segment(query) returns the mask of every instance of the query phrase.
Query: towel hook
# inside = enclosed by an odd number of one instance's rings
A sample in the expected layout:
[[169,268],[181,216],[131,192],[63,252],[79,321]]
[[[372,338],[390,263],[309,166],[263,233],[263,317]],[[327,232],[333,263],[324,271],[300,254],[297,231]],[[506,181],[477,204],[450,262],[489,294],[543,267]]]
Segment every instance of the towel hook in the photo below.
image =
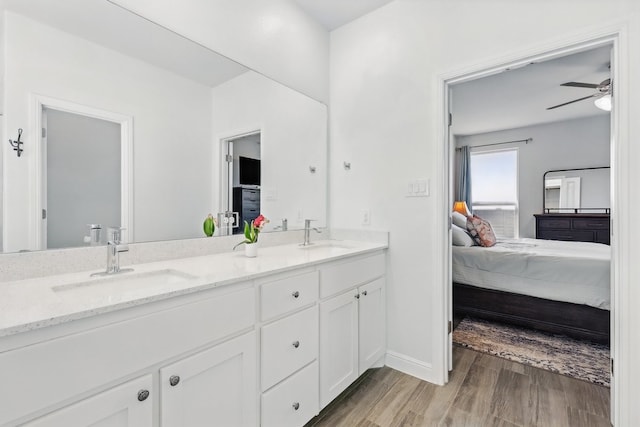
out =
[[18,137],[16,141],[9,139],[9,142],[13,148],[13,150],[17,152],[17,157],[21,157],[21,153],[25,150],[21,148],[23,141],[21,141],[21,137],[23,130],[24,129],[20,128],[18,130]]

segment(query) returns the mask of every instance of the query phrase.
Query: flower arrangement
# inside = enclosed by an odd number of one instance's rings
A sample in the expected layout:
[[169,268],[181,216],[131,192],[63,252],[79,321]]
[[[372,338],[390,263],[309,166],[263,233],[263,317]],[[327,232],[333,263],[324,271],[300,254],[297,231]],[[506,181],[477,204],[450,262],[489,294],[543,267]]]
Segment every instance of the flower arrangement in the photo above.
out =
[[249,223],[246,221],[244,221],[244,232],[245,240],[237,244],[234,249],[242,244],[252,244],[258,242],[258,236],[265,224],[269,222],[269,220],[261,214],[256,218]]

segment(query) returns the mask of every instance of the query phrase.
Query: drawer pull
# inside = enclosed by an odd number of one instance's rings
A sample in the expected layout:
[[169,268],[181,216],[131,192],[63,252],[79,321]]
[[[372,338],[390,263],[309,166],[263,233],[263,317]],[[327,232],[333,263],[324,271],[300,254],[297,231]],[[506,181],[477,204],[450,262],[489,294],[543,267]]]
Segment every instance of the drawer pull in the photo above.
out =
[[294,410],[298,411],[296,410],[298,410],[300,406],[299,402],[294,402],[292,406]]
[[367,291],[366,290],[362,292],[362,295],[367,296]]
[[169,379],[169,382],[171,386],[176,386],[180,381],[180,377],[176,375],[172,375]]
[[138,392],[137,398],[140,402],[144,401],[148,398],[149,394],[149,391],[145,389],[143,389]]
[[297,299],[299,296],[300,295],[298,291],[294,291],[292,294],[293,297]]
[[360,297],[360,294],[356,294],[354,297],[357,299],[361,298]]
[[292,343],[292,344],[294,348],[298,348],[300,346],[300,342],[297,340]]

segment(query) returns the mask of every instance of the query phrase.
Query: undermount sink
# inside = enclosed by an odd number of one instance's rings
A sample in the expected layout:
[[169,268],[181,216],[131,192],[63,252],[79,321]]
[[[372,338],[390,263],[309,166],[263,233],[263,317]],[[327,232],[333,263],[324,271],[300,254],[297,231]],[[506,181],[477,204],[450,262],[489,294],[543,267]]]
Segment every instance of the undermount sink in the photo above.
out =
[[171,269],[158,270],[145,272],[136,272],[132,270],[126,271],[121,269],[121,272],[110,275],[103,276],[85,281],[66,284],[52,287],[53,292],[61,292],[78,291],[92,289],[99,287],[112,288],[116,287],[120,288],[130,286],[142,287],[153,286],[161,286],[179,283],[195,278],[195,276],[179,271]]
[[322,241],[312,242],[307,245],[300,245],[299,248],[304,250],[323,249],[329,248],[342,249],[352,249],[352,246],[341,241],[333,240],[320,240]]

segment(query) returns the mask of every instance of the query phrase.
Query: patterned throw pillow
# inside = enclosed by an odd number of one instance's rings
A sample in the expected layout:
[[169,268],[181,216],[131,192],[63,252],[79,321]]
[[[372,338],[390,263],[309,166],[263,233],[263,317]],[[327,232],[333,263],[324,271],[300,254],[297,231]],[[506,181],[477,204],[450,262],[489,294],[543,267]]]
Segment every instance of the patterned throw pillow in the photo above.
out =
[[477,244],[484,247],[490,247],[495,245],[496,241],[495,234],[489,222],[475,215],[467,217],[466,228],[470,235]]

